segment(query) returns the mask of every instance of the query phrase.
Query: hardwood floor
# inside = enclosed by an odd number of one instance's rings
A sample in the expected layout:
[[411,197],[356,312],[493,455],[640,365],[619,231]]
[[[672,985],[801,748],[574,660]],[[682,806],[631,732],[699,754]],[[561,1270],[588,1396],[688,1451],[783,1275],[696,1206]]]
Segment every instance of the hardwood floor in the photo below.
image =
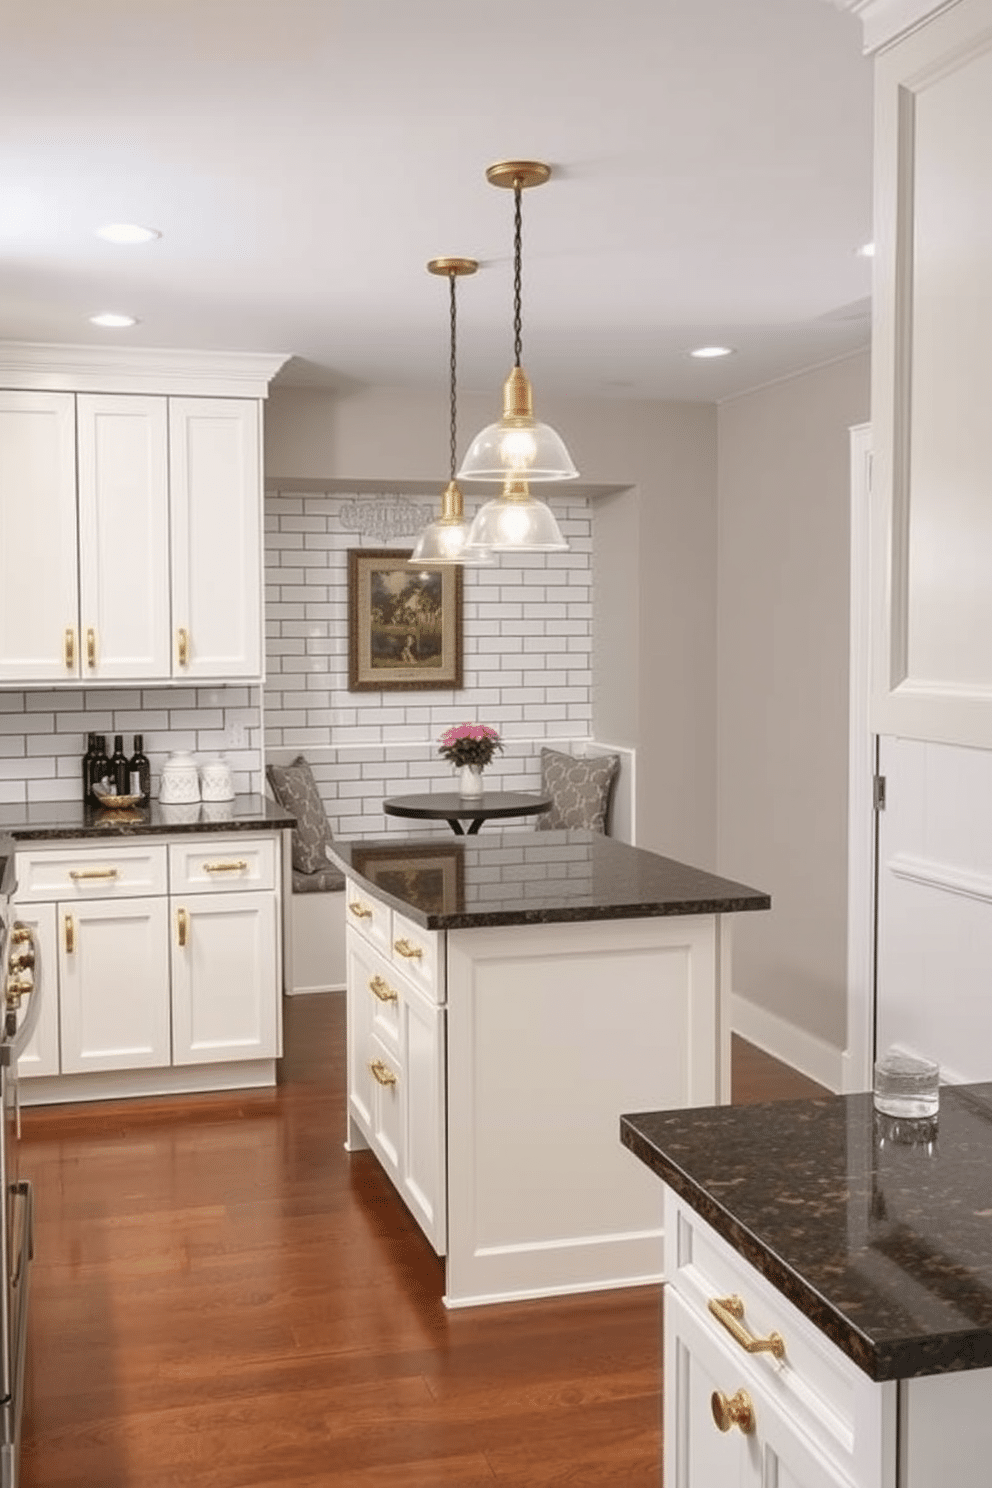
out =
[[[660,1297],[656,1287],[450,1312],[441,1305],[442,1267],[369,1153],[344,1154],[343,996],[330,994],[288,1000],[282,1081],[275,1091],[27,1110],[23,1116],[22,1170],[35,1183],[36,1220],[21,1488],[386,1488],[598,1488],[656,1488],[660,1480]],[[733,1096],[740,1100],[818,1093],[818,1087],[735,1039]]]

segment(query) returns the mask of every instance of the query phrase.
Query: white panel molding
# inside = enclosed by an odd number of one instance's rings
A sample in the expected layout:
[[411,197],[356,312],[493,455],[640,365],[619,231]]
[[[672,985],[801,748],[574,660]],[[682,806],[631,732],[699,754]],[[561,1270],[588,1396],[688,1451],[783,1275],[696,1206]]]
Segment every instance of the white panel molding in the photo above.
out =
[[266,398],[270,381],[289,358],[287,354],[226,353],[135,347],[125,350],[115,346],[42,344],[0,341],[0,385],[8,388],[115,393],[145,393]]
[[891,44],[904,35],[929,21],[932,17],[949,8],[959,0],[830,0],[837,8],[850,12],[861,19],[863,31],[863,52],[869,54]]
[[992,903],[992,875],[969,872],[943,864],[937,861],[924,859],[908,854],[896,854],[885,863],[886,870],[897,878],[957,895]]
[[871,425],[865,424],[850,428],[851,492],[849,696],[847,988],[847,1028],[843,1091],[849,1092],[871,1088],[874,1009],[874,945],[875,861],[873,783],[875,746],[869,719],[871,678],[870,532],[871,526]]
[[731,1024],[733,1031],[750,1043],[837,1094],[846,1088],[847,1058],[844,1051],[735,992],[730,997]]

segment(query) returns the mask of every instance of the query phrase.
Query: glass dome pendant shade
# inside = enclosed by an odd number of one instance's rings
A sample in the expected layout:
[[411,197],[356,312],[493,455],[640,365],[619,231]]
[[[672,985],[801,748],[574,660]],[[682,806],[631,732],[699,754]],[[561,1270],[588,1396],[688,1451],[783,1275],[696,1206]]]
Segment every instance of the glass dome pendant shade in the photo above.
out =
[[455,478],[457,431],[456,368],[456,300],[455,283],[457,277],[474,273],[478,267],[477,260],[446,257],[428,261],[427,271],[436,275],[445,275],[449,281],[450,325],[450,479],[441,499],[441,515],[421,530],[408,562],[412,565],[437,565],[490,566],[496,562],[489,552],[480,546],[470,552],[466,551],[469,526],[465,518],[463,496]]
[[558,432],[534,418],[532,386],[521,364],[522,344],[522,223],[521,200],[523,189],[546,183],[552,172],[545,163],[529,161],[506,161],[489,166],[485,175],[491,184],[514,191],[514,365],[503,387],[503,418],[483,429],[472,442],[458,473],[462,479],[538,482],[576,479],[579,474]]
[[530,495],[527,480],[507,478],[501,495],[485,503],[473,521],[467,545],[469,550],[474,550],[477,544],[481,550],[500,552],[539,552],[566,551],[569,547],[548,504]]

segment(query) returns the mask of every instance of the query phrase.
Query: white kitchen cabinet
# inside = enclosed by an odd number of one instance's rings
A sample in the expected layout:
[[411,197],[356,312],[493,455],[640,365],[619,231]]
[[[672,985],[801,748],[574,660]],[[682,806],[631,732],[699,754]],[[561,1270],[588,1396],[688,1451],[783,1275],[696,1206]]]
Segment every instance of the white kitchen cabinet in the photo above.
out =
[[223,678],[259,678],[262,674],[262,618],[263,568],[260,404],[255,400],[235,399],[174,398],[169,400],[169,448],[173,626],[175,635],[174,674],[195,681]]
[[[349,1148],[370,1145],[438,1254],[444,1254],[446,1242],[444,1103],[445,1010],[410,977],[410,964],[423,960],[409,952],[437,938],[395,917],[389,942],[397,959],[386,959],[371,937],[393,913],[380,903],[376,915],[364,921],[369,933],[348,926],[347,939]],[[353,884],[348,887],[351,902],[356,902]]]
[[276,961],[276,898],[270,891],[171,896],[170,908],[172,924],[172,1057],[174,1065],[275,1057],[279,1054],[278,1000],[273,997],[273,971]]
[[75,404],[71,392],[0,391],[0,661],[0,679],[20,685],[61,681],[79,676],[76,487]]
[[170,1062],[169,962],[166,903],[162,898],[91,900],[56,906],[59,940],[58,977],[62,1074],[167,1066]]
[[[196,358],[155,353],[113,364],[96,353],[84,369],[73,366],[72,349],[19,347],[9,354],[0,347],[0,491],[4,538],[0,551],[0,681],[32,685],[260,679],[263,674],[262,603],[263,593],[261,399],[280,358]],[[48,360],[65,350],[65,367]],[[205,386],[225,395],[206,397]]]
[[43,1017],[19,1065],[26,1099],[57,1101],[274,1083],[276,1057],[281,1053],[279,909],[280,862],[275,835],[216,837],[208,832],[170,842],[152,837],[104,844],[61,842],[17,851],[17,916],[40,931]]
[[79,676],[85,681],[156,681],[170,678],[170,619],[168,403],[163,397],[80,395],[77,400],[79,571]]

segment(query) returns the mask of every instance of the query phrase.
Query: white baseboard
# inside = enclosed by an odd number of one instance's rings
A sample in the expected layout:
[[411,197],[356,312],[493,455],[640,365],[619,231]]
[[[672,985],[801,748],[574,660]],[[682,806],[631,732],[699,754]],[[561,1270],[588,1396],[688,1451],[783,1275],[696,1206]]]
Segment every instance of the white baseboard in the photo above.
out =
[[731,993],[731,1029],[749,1042],[835,1093],[843,1090],[844,1074],[844,1051],[737,994]]

